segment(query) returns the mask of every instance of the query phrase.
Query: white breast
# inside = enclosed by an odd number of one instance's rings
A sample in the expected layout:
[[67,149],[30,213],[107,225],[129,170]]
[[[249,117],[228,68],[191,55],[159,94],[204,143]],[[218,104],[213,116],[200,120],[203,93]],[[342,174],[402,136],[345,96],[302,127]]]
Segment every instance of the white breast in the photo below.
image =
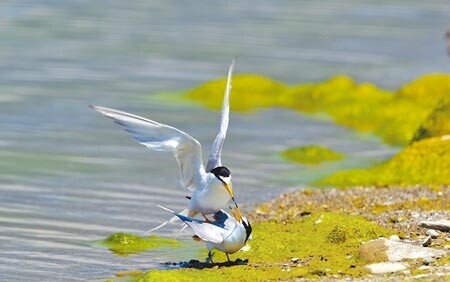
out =
[[208,251],[209,250],[214,248],[226,253],[232,254],[236,252],[242,248],[245,244],[246,234],[245,228],[240,224],[236,224],[234,228],[230,231],[226,233],[224,233],[224,238],[223,242],[219,244],[215,244],[210,242],[207,242]]
[[205,188],[201,189],[197,189],[192,196],[192,198],[189,204],[189,210],[197,212],[204,214],[212,214],[216,212],[221,209],[226,208],[230,198],[229,194],[222,183],[218,179],[213,176],[215,178],[209,178],[206,183]]

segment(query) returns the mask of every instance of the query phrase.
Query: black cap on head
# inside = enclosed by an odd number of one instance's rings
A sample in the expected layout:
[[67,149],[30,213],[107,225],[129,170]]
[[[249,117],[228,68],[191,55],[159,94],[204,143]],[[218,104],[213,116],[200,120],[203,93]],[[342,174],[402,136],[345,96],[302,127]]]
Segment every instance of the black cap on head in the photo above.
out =
[[222,177],[230,177],[231,173],[229,169],[223,166],[219,167],[217,167],[211,170],[211,174],[212,172],[216,177],[220,179],[219,176]]

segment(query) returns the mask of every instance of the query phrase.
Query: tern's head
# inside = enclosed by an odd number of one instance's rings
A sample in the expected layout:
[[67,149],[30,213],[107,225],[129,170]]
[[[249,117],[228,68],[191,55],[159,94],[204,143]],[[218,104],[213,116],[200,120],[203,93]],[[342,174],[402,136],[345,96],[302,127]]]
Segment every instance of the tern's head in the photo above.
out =
[[222,183],[224,187],[230,195],[233,201],[234,201],[234,194],[231,185],[231,173],[229,169],[225,167],[221,166],[213,169],[211,171],[218,180]]

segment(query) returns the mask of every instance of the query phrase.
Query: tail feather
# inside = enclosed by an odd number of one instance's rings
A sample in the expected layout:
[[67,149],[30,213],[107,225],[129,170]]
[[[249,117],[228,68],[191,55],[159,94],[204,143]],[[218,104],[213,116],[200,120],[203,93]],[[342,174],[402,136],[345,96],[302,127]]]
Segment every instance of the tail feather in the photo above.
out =
[[[178,220],[180,220],[174,211],[171,210],[165,207],[158,205],[158,207],[159,207],[173,214],[174,214],[174,216],[170,218],[170,219],[151,229],[145,232],[145,234],[148,234],[158,230],[167,225],[175,222]],[[190,213],[189,209],[185,209],[178,213],[178,214],[186,216]]]
[[175,238],[179,238],[177,237],[180,236],[180,234],[189,226],[187,224],[183,224],[182,228],[178,231],[175,237]]

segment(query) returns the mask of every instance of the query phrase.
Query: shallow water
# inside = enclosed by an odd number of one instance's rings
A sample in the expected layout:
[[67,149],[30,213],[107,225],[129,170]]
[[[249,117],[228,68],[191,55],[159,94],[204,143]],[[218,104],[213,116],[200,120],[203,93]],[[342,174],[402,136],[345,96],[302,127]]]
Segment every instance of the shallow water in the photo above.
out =
[[[341,1],[337,4],[323,1],[287,1],[281,6],[278,1],[254,2],[227,1],[213,6],[204,0],[187,4],[182,1],[109,1],[106,7],[104,1],[1,1],[0,11],[0,281],[73,281],[100,280],[114,275],[118,270],[158,268],[161,261],[193,258],[202,245],[189,245],[173,254],[165,249],[127,257],[118,257],[92,243],[118,231],[141,233],[169,216],[155,206],[159,204],[181,210],[186,203],[185,192],[179,187],[178,168],[172,154],[152,152],[137,144],[108,120],[93,112],[87,105],[96,104],[122,109],[172,125],[188,132],[202,143],[206,155],[215,135],[219,114],[192,104],[169,102],[151,94],[188,88],[208,79],[225,75],[231,57],[239,55],[235,71],[263,73],[289,83],[320,80],[337,73],[347,73],[361,80],[368,80],[393,89],[425,72],[450,71],[450,62],[445,53],[443,34],[449,25],[450,4],[446,1]],[[247,206],[299,187],[335,168],[369,163],[392,154],[396,150],[380,143],[375,137],[357,135],[350,130],[333,125],[329,121],[278,109],[271,109],[245,114],[232,113],[230,127],[223,154],[224,164],[231,168],[235,191],[240,202]],[[311,143],[322,144],[351,155],[346,161],[317,168],[308,168],[283,162],[276,154],[287,147]],[[173,227],[161,232],[171,234]]]

